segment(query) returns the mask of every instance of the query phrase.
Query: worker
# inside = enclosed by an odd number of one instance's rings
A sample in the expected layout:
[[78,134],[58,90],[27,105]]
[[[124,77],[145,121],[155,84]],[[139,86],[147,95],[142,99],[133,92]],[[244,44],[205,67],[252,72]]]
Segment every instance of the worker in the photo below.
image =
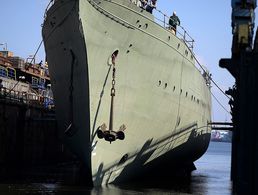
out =
[[146,9],[146,11],[152,14],[153,9],[156,8],[156,4],[157,0],[150,0],[149,4],[147,4]]
[[172,16],[170,16],[169,23],[170,27],[169,27],[173,34],[176,34],[177,26],[180,25],[180,20],[176,14],[176,12],[174,11]]

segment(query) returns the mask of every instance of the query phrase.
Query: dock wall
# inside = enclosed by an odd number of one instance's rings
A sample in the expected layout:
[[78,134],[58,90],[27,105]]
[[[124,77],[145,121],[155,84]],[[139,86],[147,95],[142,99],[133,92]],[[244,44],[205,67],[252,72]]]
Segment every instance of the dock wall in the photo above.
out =
[[13,100],[0,95],[0,181],[4,182],[28,179],[34,181],[62,181],[68,183],[78,183],[83,176],[81,174],[82,163],[65,146],[59,136],[55,117],[55,113],[53,109],[45,108],[38,104],[29,104],[23,101]]
[[233,126],[232,149],[232,155],[231,178],[233,182],[233,193],[240,194],[258,194],[258,128],[257,124],[258,118],[258,76],[258,31],[256,31],[256,35],[253,46],[247,47],[247,44],[239,43],[233,37],[233,51],[238,51],[232,54],[231,59],[222,59],[220,62],[220,66],[227,69],[235,78],[235,85],[225,92],[230,96],[229,103],[231,110]]

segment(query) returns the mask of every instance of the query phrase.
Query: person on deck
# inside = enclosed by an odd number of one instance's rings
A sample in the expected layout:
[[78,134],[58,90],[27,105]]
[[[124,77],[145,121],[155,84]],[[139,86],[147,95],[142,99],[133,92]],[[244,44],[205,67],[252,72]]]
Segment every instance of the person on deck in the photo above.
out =
[[146,11],[152,14],[153,9],[156,8],[156,4],[157,0],[150,0],[149,4],[146,6]]
[[170,28],[169,26],[170,30],[174,33],[172,34],[176,34],[176,30],[178,25],[180,25],[180,20],[176,14],[176,12],[174,11],[172,16],[170,16],[169,22]]
[[141,0],[138,0],[136,5],[138,6],[136,7],[142,7],[142,3]]
[[149,1],[145,0],[139,0],[139,4],[137,4],[137,6],[142,8],[145,9],[146,9],[147,3]]

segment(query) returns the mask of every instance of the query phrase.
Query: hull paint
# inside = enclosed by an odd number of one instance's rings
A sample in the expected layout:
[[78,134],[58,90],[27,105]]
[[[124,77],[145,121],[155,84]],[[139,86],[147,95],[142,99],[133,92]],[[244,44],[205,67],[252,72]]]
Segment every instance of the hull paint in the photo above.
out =
[[[199,71],[196,67],[192,52],[183,41],[154,22],[152,15],[142,10],[126,0],[107,1],[103,0],[66,0],[62,1],[58,0],[48,11],[43,28],[43,36],[50,73],[57,113],[58,126],[65,141],[72,149],[83,160],[94,185],[122,181],[125,175],[130,176],[152,163],[157,162],[162,166],[162,159],[176,164],[182,160],[192,162],[201,156],[207,148],[209,142],[210,130],[207,126],[211,114],[210,91]],[[96,136],[97,128],[105,123],[107,127],[110,120],[111,94],[113,68],[110,62],[111,54],[118,49],[116,61],[114,106],[113,111],[113,125],[116,132],[124,123],[126,127],[124,140],[115,140],[112,144]],[[172,158],[174,151],[184,146],[178,158]]]

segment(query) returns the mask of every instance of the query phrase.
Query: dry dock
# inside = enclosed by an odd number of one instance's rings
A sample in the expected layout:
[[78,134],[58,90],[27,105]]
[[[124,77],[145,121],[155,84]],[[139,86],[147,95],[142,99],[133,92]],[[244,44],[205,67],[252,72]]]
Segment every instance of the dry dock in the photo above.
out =
[[0,178],[1,182],[16,181],[21,181],[25,179],[31,179],[34,181],[62,181],[68,183],[78,183],[82,174],[80,161],[64,146],[60,138],[55,119],[55,113],[53,108],[46,108],[43,100],[36,96],[29,96],[15,92],[11,92],[3,88],[0,91],[0,166]]

